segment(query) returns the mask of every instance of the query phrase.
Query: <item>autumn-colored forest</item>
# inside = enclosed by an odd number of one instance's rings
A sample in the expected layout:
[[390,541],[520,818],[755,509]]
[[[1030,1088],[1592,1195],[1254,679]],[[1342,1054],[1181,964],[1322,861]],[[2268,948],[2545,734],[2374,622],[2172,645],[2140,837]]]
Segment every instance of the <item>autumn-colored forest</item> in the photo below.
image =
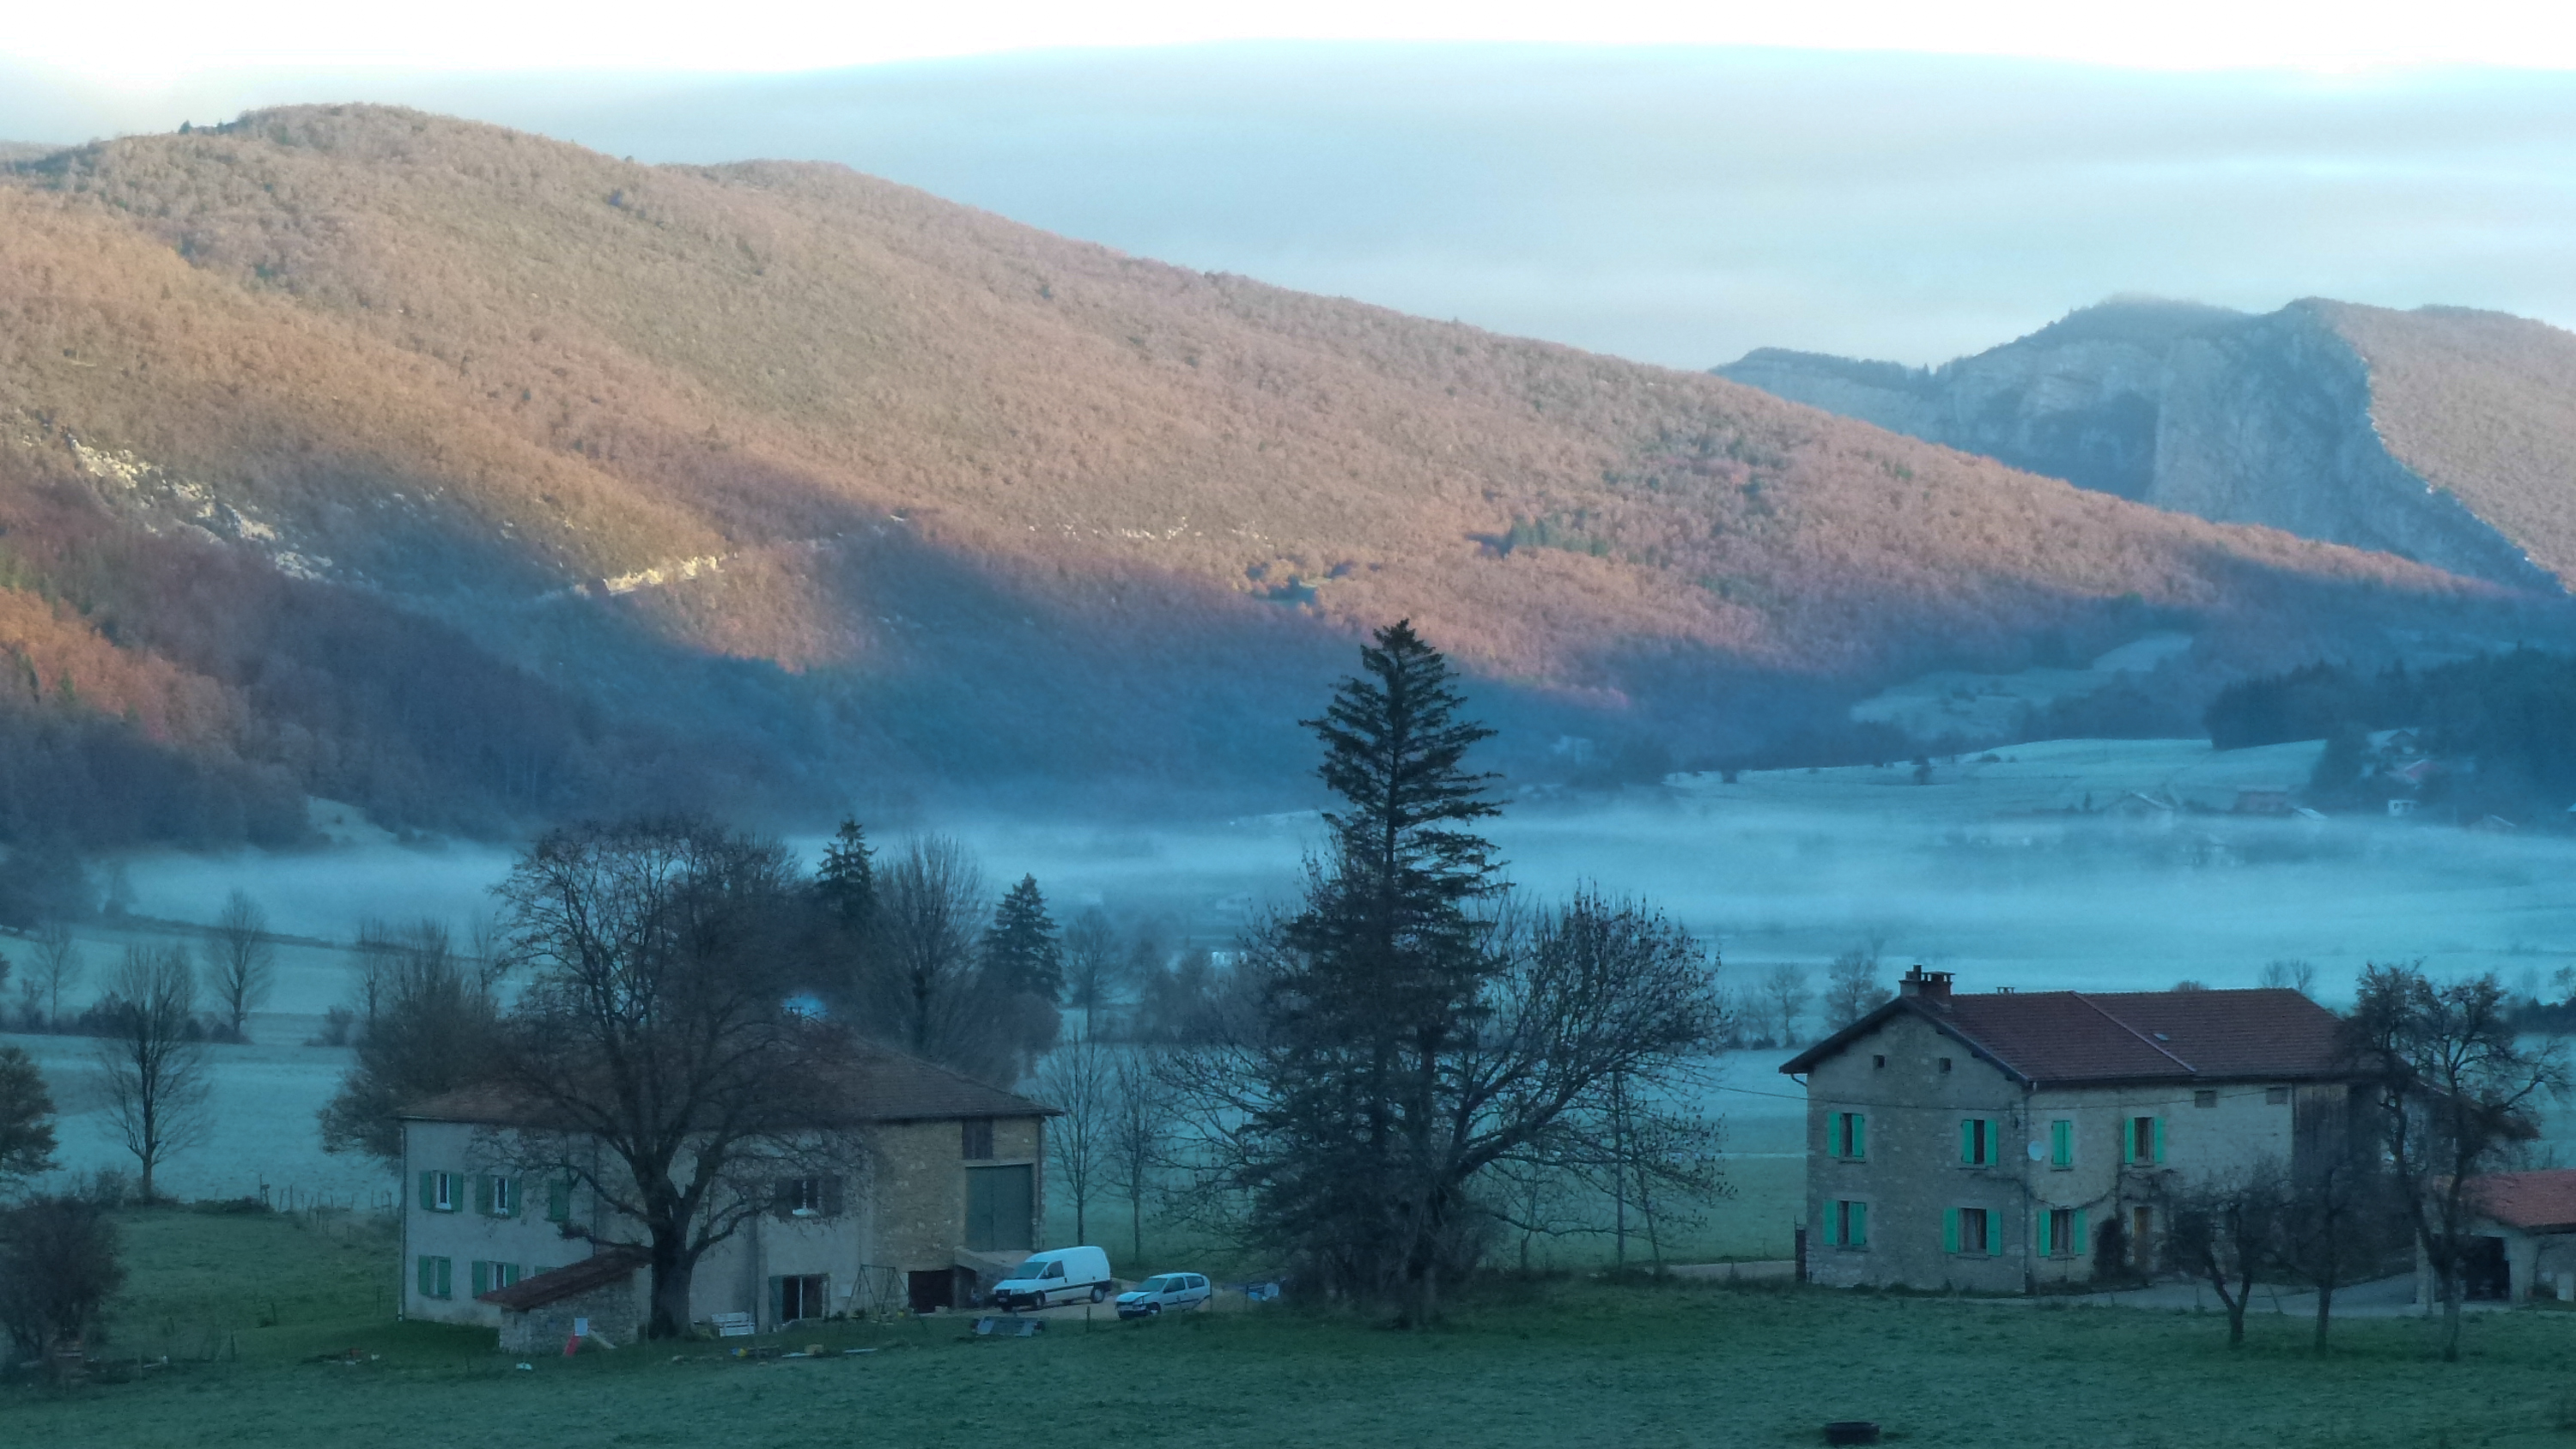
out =
[[2153,511],[1788,404],[1732,384],[1117,255],[835,167],[761,162],[714,168],[637,165],[535,137],[400,110],[352,106],[258,112],[218,129],[118,140],[0,168],[0,800],[0,839],[288,841],[307,793],[352,801],[397,824],[491,833],[573,813],[657,804],[805,816],[968,791],[1141,810],[1183,798],[1291,800],[1305,757],[1294,730],[1363,628],[1405,615],[1482,679],[1506,764],[1538,760],[1559,732],[1646,745],[1639,759],[1732,759],[1828,735],[1850,698],[1929,664],[2001,668],[2183,626],[2212,676],[2376,647],[2389,629],[2504,634],[2552,626],[2542,604],[2388,558]]

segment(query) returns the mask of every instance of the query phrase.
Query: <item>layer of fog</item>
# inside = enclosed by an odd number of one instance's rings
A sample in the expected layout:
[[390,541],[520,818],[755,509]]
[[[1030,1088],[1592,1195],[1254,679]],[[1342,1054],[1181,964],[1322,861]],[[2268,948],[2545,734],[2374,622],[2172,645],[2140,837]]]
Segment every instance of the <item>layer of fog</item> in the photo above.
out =
[[[1820,986],[1825,962],[1850,949],[1876,948],[1888,977],[1913,961],[1957,973],[1959,990],[2161,990],[2187,978],[2217,987],[2256,985],[2266,961],[2296,957],[2314,965],[2322,998],[2342,1001],[2363,961],[2425,959],[2436,975],[2491,970],[2530,990],[2576,958],[2576,840],[2549,833],[2482,833],[2422,818],[2288,819],[2230,813],[2243,795],[2303,780],[2316,745],[2216,753],[2199,741],[2068,741],[2010,747],[1990,757],[1937,761],[1928,785],[1907,765],[1685,778],[1620,800],[1519,800],[1491,828],[1514,882],[1541,899],[1587,882],[1658,903],[1721,952],[1725,980],[1747,988],[1777,962],[1803,963]],[[182,1193],[250,1191],[261,1181],[348,1193],[374,1190],[372,1165],[320,1155],[311,1116],[346,1065],[345,1050],[303,1045],[350,990],[346,945],[362,917],[441,919],[466,936],[513,857],[502,848],[454,844],[425,848],[374,845],[287,856],[140,855],[123,862],[137,915],[179,922],[208,920],[234,888],[252,893],[284,933],[278,995],[249,1025],[254,1048],[218,1048],[218,1140],[172,1167]],[[1095,904],[1129,928],[1150,924],[1169,947],[1229,948],[1261,910],[1293,900],[1302,859],[1323,837],[1313,814],[1130,829],[1061,821],[958,820],[950,828],[980,857],[994,891],[1034,873],[1061,920]],[[1708,1098],[1747,1165],[1796,1151],[1797,1094],[1769,1053],[1728,1054]],[[91,1104],[65,1126],[65,1156],[77,1167],[115,1166],[119,1152]],[[23,1037],[77,1102],[83,1047],[70,1039]],[[161,927],[87,930],[93,983],[124,944],[169,939]],[[822,842],[789,842],[810,862]]]
[[2491,307],[2576,325],[2576,75],[2487,71],[2149,73],[2000,59],[1685,48],[1266,44],[1024,54],[743,80],[590,74],[502,78],[321,70],[198,76],[172,89],[102,87],[0,60],[0,138],[59,141],[226,118],[249,106],[368,98],[475,116],[650,161],[709,163],[757,156],[836,160],[1030,223],[1147,256],[1689,368],[1772,344],[1925,363],[1983,349],[2115,293],[2143,291],[2263,311],[2311,294],[2400,307],[2432,302]]

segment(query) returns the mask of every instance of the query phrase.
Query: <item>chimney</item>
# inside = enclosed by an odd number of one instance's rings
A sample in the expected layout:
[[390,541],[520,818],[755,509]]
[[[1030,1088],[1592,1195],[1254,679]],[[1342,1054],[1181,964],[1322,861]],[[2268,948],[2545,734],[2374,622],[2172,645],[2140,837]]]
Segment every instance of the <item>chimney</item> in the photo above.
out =
[[1946,971],[1928,972],[1919,964],[1909,969],[1900,980],[1900,995],[1910,997],[1928,997],[1947,998],[1951,993],[1953,973]]

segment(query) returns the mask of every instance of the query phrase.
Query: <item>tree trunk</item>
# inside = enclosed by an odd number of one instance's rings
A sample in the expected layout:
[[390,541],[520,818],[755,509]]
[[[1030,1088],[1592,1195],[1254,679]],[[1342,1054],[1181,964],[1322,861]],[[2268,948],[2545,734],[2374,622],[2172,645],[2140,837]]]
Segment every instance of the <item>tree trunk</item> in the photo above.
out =
[[651,1316],[646,1336],[658,1339],[685,1336],[692,1319],[690,1303],[694,1264],[683,1260],[676,1244],[667,1243],[657,1234],[652,1250]]
[[2314,1334],[2314,1350],[2321,1355],[2327,1348],[2331,1308],[2335,1284],[2330,1276],[2318,1283],[2318,1300]]
[[1132,1255],[1136,1261],[1139,1271],[1143,1271],[1142,1248],[1141,1243],[1142,1201],[1140,1192],[1130,1192]]
[[2445,1362],[2456,1362],[2459,1357],[2459,1349],[2463,1320],[2462,1292],[2458,1273],[2454,1271],[2446,1276],[2443,1285],[2443,1310],[2445,1319],[2442,1357]]

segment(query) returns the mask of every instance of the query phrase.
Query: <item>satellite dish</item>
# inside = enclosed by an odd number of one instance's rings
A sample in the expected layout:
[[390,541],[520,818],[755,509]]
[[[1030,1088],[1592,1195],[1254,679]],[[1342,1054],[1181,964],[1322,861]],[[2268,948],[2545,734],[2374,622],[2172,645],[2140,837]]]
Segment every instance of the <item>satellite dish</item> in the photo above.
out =
[[2040,1141],[2033,1141],[2028,1144],[2028,1156],[2031,1161],[2038,1162],[2042,1160],[2046,1154],[2045,1146]]

